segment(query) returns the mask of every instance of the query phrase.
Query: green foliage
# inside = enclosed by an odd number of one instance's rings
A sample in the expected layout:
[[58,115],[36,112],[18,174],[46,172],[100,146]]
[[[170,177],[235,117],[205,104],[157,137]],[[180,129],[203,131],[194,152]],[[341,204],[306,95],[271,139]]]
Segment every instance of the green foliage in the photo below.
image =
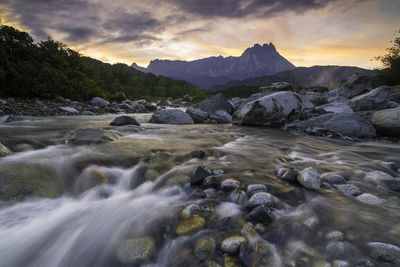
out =
[[246,98],[255,93],[258,93],[260,90],[260,86],[251,86],[243,85],[241,86],[236,86],[230,87],[224,90],[220,91],[223,94],[228,98],[238,97],[241,98]]
[[142,98],[150,100],[172,97],[173,98],[180,98],[187,94],[199,99],[207,95],[204,91],[184,81],[177,81],[161,76],[143,73],[128,66],[120,63],[112,65],[96,60],[82,56],[77,52],[69,48],[63,43],[55,41],[50,38],[37,44],[33,44],[33,39],[28,33],[19,31],[9,26],[0,26],[0,96],[5,97],[12,96],[26,98],[54,98],[60,96],[78,100],[87,100],[95,96],[121,101],[127,98],[134,99]]
[[378,85],[395,85],[400,84],[400,30],[395,33],[395,38],[391,47],[387,48],[388,53],[385,55],[376,57],[375,59],[381,62],[383,66],[383,68],[379,70],[378,74],[375,78],[375,83]]

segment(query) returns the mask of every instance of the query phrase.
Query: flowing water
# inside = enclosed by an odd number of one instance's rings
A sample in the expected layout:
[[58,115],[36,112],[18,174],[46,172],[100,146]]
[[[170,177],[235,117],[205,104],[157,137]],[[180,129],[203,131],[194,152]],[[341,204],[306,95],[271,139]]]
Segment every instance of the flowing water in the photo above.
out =
[[[273,219],[258,235],[248,236],[248,242],[267,249],[263,263],[254,266],[310,266],[341,259],[353,263],[357,259],[364,259],[379,265],[370,254],[367,242],[381,242],[400,245],[400,208],[399,193],[388,189],[379,181],[380,176],[398,178],[398,173],[384,166],[386,161],[400,163],[400,143],[371,141],[357,142],[295,135],[278,130],[227,125],[189,125],[185,126],[142,124],[146,131],[137,132],[124,129],[121,140],[99,145],[74,146],[64,143],[65,132],[82,127],[101,127],[111,129],[108,124],[115,116],[54,117],[38,118],[25,117],[21,120],[0,125],[0,141],[18,153],[0,159],[0,179],[23,177],[26,185],[21,189],[14,183],[10,196],[28,196],[22,201],[16,201],[11,197],[0,202],[0,266],[124,266],[116,252],[122,241],[143,237],[151,237],[155,242],[153,253],[143,266],[199,266],[214,261],[222,265],[226,256],[219,248],[223,238],[240,233],[250,210],[245,206],[246,198],[243,194],[249,184],[264,184],[279,203],[273,210]],[[277,177],[279,167],[293,167],[300,170],[311,166],[320,173],[339,171],[349,182],[359,187],[362,192],[374,194],[384,201],[378,205],[369,205],[342,194],[332,187],[313,192],[297,184],[284,182]],[[229,193],[209,188],[189,186],[188,181],[197,166],[206,166],[212,170],[223,170],[214,176],[219,180],[234,178],[240,181],[242,190]],[[177,234],[177,227],[183,220],[181,212],[187,205],[197,203],[202,208],[194,216],[205,218],[205,225],[190,234]],[[197,241],[205,236],[217,244],[208,258],[202,262],[195,257],[193,250]],[[343,232],[343,240],[330,241],[325,237],[331,231]],[[226,217],[232,218],[228,229],[222,229],[217,225]],[[150,114],[134,114],[140,122],[146,122]],[[195,157],[198,150],[205,151],[205,158]],[[34,197],[37,192],[54,197],[50,198]],[[5,194],[6,189],[0,186],[0,194]],[[239,202],[235,194],[244,197]]]

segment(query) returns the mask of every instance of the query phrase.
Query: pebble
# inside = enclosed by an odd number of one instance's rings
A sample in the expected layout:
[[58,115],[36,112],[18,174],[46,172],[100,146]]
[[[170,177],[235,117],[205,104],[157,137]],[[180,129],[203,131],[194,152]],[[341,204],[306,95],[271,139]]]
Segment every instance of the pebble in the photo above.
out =
[[295,182],[296,181],[299,174],[298,170],[297,170],[293,168],[288,168],[281,176],[280,178],[285,181],[291,182]]
[[249,199],[248,206],[251,207],[255,207],[260,205],[264,205],[271,206],[275,203],[274,197],[268,193],[264,192],[260,192],[255,194]]
[[236,235],[238,236],[235,236],[229,237],[223,240],[221,244],[221,250],[226,253],[232,255],[233,255],[239,251],[241,245],[245,243],[247,241],[245,237]]
[[190,182],[190,184],[194,185],[201,184],[204,180],[207,177],[211,175],[210,171],[208,170],[204,167],[198,167],[195,171],[191,177]]
[[253,221],[266,224],[267,223],[271,222],[273,219],[272,210],[268,207],[264,205],[261,205],[256,207],[249,213],[248,218]]
[[367,204],[374,205],[382,204],[383,202],[383,200],[374,195],[366,193],[364,193],[356,197],[358,200],[362,202]]
[[250,197],[256,193],[262,192],[266,192],[268,191],[266,186],[262,184],[251,184],[249,185],[248,185],[247,189],[247,193]]
[[345,195],[350,196],[357,196],[362,194],[362,191],[356,186],[352,184],[346,184],[342,185],[338,185],[334,186],[338,189],[338,191]]
[[344,236],[342,232],[338,231],[333,231],[331,232],[330,232],[325,236],[327,240],[332,241],[339,241],[343,240],[343,238]]
[[221,185],[221,189],[228,192],[239,188],[240,186],[240,182],[238,180],[231,178],[229,179],[225,179],[227,180],[222,181]]
[[321,175],[321,177],[322,181],[326,182],[330,184],[344,184],[346,183],[346,179],[341,175],[338,174],[334,172],[329,172]]
[[303,186],[308,189],[315,190],[320,189],[321,183],[321,178],[317,171],[314,169],[310,167],[309,167],[300,172],[298,176],[297,177],[297,181]]

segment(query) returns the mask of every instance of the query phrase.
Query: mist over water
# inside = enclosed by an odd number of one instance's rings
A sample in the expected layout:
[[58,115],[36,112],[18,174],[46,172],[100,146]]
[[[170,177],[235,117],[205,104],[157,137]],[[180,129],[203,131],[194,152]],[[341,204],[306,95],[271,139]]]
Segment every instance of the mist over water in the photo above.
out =
[[[144,132],[123,132],[123,138],[107,144],[78,146],[63,143],[65,132],[80,127],[106,127],[115,116],[30,118],[0,125],[0,138],[13,149],[22,151],[0,159],[0,169],[16,168],[30,173],[32,178],[49,174],[55,181],[55,198],[39,198],[29,197],[20,202],[4,201],[0,203],[0,266],[126,266],[117,259],[116,251],[123,240],[151,236],[155,241],[155,252],[143,266],[198,266],[202,264],[192,253],[196,242],[203,237],[211,238],[217,245],[209,259],[222,265],[223,253],[218,248],[224,238],[240,233],[249,211],[245,203],[238,201],[238,197],[213,189],[207,189],[202,197],[196,196],[198,189],[177,178],[185,176],[189,178],[197,166],[206,166],[212,170],[223,170],[224,174],[214,175],[219,179],[235,178],[241,182],[240,188],[245,191],[249,184],[265,184],[278,203],[273,212],[274,219],[259,236],[248,237],[248,242],[267,249],[269,266],[284,266],[292,260],[301,262],[302,257],[309,258],[308,267],[319,261],[350,260],[361,258],[371,260],[366,242],[382,242],[399,245],[400,231],[400,208],[399,194],[381,185],[376,177],[381,171],[395,179],[399,178],[397,173],[383,166],[383,162],[400,162],[400,145],[396,143],[373,141],[357,142],[295,135],[277,130],[226,125],[190,125],[186,126],[143,124]],[[373,194],[385,201],[379,205],[368,205],[340,193],[334,188],[321,189],[317,192],[280,180],[276,174],[279,167],[291,167],[301,170],[311,166],[320,173],[340,171],[349,183],[356,185],[365,193]],[[193,234],[180,235],[175,232],[182,219],[181,210],[193,203],[200,205],[197,214],[205,218],[205,226]],[[343,241],[327,241],[325,235],[332,231],[341,231],[345,237]],[[229,231],[220,231],[218,221],[229,216],[232,222]],[[95,184],[89,183],[86,177],[99,177],[105,180]],[[198,149],[206,152],[205,159],[200,159],[193,156]],[[135,115],[139,121],[147,121],[149,114]]]

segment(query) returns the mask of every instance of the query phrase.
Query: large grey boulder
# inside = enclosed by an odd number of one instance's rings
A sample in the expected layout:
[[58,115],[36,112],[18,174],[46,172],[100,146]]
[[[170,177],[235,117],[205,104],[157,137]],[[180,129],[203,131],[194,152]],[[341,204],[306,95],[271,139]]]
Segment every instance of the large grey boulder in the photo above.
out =
[[379,110],[388,108],[391,95],[391,87],[387,86],[381,86],[365,94],[360,95],[353,98],[348,101],[348,105],[354,111],[378,110]]
[[178,109],[168,109],[164,110],[159,110],[154,113],[149,121],[149,123],[170,124],[182,125],[187,124],[194,124],[193,120],[190,115]]
[[276,126],[281,124],[290,120],[290,116],[302,113],[304,111],[313,107],[313,106],[309,101],[304,99],[299,95],[293,92],[287,91],[281,91],[257,99],[242,106],[239,110],[234,113],[233,120],[234,123],[239,125],[262,126]]
[[286,124],[282,129],[312,134],[316,135],[331,134],[335,134],[345,136],[361,138],[368,138],[376,136],[376,130],[369,121],[353,113],[328,113],[302,121]]
[[203,123],[208,117],[208,113],[200,109],[196,108],[188,108],[186,111],[186,113],[190,115],[190,116],[196,124],[197,123]]
[[300,92],[302,96],[308,100],[313,104],[317,106],[319,105],[323,105],[328,103],[328,99],[329,97],[327,92],[318,92],[306,91],[302,91],[304,92]]
[[232,98],[230,101],[232,106],[234,110],[238,108],[244,101],[244,99],[236,97]]
[[316,107],[317,110],[322,110],[326,112],[327,113],[352,113],[353,111],[346,103],[340,102],[333,102],[328,104],[327,104]]
[[219,110],[223,110],[231,114],[232,112],[232,105],[224,95],[220,93],[218,93],[218,94],[206,99],[195,105],[195,107],[207,112],[208,114],[212,114],[216,111]]
[[386,135],[399,136],[400,136],[400,107],[396,108],[383,110],[375,112],[372,117],[371,120],[372,123],[379,133]]
[[120,138],[120,134],[119,133],[115,131],[111,131],[99,128],[81,128],[72,131],[68,134],[67,141],[72,144],[76,145],[80,145],[95,144],[104,143],[116,140]]
[[91,99],[90,103],[93,105],[101,107],[105,107],[109,105],[109,102],[99,97],[95,97]]
[[340,97],[351,98],[365,92],[372,90],[372,83],[369,77],[358,73],[354,73],[354,74],[347,78],[343,84],[339,88],[336,95]]
[[116,117],[109,125],[116,126],[133,125],[140,126],[140,125],[136,120],[135,118],[128,116],[124,115],[122,116]]
[[230,114],[223,110],[217,110],[216,112],[210,115],[210,119],[212,122],[221,123],[231,123],[232,121],[232,116]]

